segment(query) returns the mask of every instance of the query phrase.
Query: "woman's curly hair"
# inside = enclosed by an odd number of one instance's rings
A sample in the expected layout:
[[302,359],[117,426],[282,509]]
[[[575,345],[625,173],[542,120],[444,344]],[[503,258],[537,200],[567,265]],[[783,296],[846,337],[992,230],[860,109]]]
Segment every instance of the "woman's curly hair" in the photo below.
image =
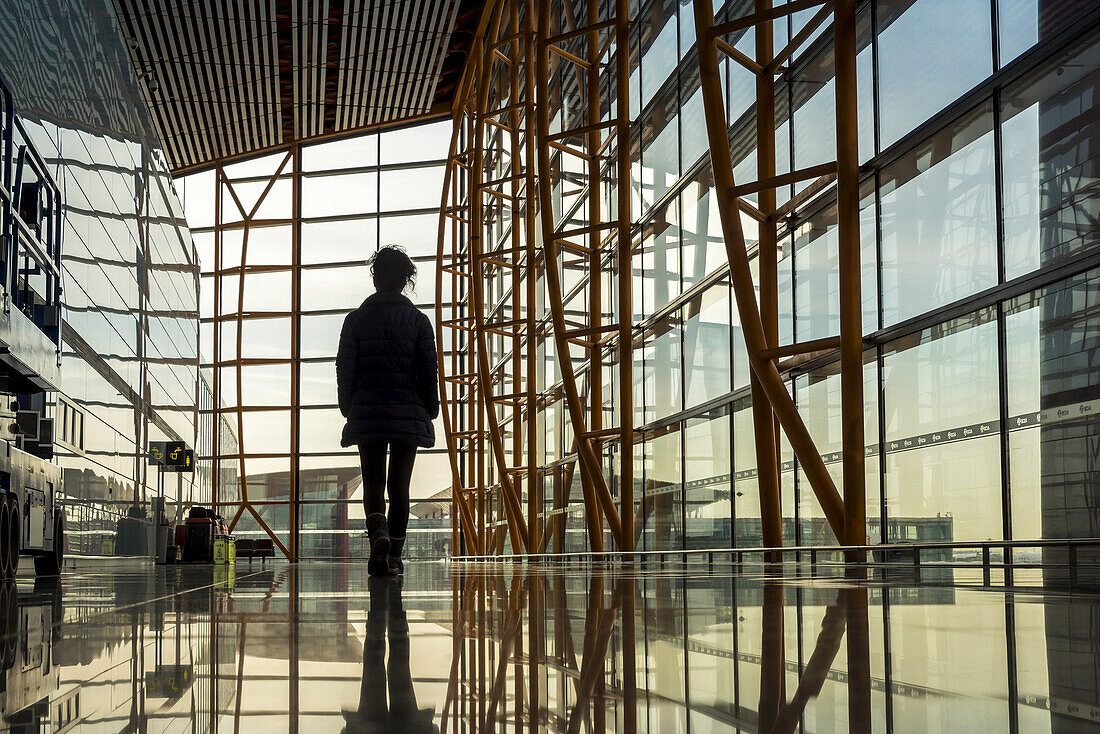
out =
[[367,260],[377,291],[394,292],[402,292],[413,289],[416,283],[417,269],[402,247],[395,245],[389,245],[379,249]]

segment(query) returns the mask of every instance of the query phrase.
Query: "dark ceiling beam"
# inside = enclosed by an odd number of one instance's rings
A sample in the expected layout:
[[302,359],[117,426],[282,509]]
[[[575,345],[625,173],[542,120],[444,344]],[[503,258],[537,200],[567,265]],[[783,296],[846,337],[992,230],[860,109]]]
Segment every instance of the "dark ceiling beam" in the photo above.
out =
[[276,0],[275,5],[276,10],[275,14],[277,31],[279,102],[279,125],[282,132],[282,142],[292,142],[295,138],[294,116],[295,100],[293,80],[294,72],[293,48],[294,40],[292,13],[292,5],[295,0]]
[[330,133],[336,130],[337,109],[341,101],[338,95],[338,82],[342,57],[341,39],[344,32],[345,8],[345,0],[329,0],[329,8],[327,28],[324,90],[323,95],[324,102],[323,127],[325,133]]
[[486,0],[462,0],[459,7],[454,28],[443,62],[439,80],[433,100],[433,104],[451,104],[468,61],[470,49],[485,5]]

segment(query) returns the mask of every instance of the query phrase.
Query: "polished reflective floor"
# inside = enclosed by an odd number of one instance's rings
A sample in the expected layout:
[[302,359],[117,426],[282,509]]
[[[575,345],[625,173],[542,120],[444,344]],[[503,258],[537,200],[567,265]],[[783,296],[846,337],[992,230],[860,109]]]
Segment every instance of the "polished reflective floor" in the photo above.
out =
[[689,564],[528,566],[413,562],[402,581],[368,579],[364,564],[322,563],[179,567],[67,572],[59,585],[21,581],[0,588],[0,732],[518,732],[522,731],[783,732],[1080,732],[1100,728],[1100,594],[1042,570],[993,571],[987,579],[978,569],[870,570],[857,575],[828,567]]

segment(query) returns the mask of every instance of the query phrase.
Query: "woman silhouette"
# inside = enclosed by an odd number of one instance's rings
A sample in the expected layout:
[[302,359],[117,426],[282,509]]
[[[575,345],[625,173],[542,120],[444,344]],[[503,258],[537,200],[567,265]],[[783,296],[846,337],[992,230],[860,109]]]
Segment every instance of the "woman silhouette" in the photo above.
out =
[[[433,420],[439,413],[436,356],[433,331],[429,320],[403,293],[415,284],[416,268],[401,247],[383,246],[368,261],[376,290],[360,307],[348,315],[343,325],[336,362],[339,408],[347,421],[342,436],[341,446],[358,445],[361,460],[369,551],[368,572],[373,576],[402,574],[403,568],[400,558],[405,539],[409,513],[409,489],[417,448],[434,446]],[[387,518],[384,493],[388,492],[389,506]],[[388,479],[386,463],[387,448],[389,455]]]

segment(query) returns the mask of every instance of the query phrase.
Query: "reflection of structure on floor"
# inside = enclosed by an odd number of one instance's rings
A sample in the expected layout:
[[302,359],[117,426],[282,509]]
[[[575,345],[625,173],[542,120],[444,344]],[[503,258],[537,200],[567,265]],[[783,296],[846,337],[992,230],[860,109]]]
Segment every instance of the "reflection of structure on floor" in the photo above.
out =
[[[36,583],[33,591],[20,592],[13,581],[0,582],[0,704],[0,732],[38,731],[37,722],[51,719],[50,698],[59,688],[59,676],[56,643],[61,611],[61,593],[55,579],[52,584],[44,581]],[[59,710],[55,721],[62,725],[69,722]]]
[[227,710],[235,690],[236,647],[218,646],[211,611],[228,603],[232,589],[260,585],[269,590],[275,581],[269,572],[254,574],[237,586],[225,569],[172,567],[158,569],[155,576],[124,571],[67,581],[72,589],[38,582],[32,590],[10,583],[0,588],[0,668],[0,732],[64,732],[84,726],[110,730],[145,731],[151,718],[167,727],[171,719],[197,731],[211,731],[211,710]]
[[[364,683],[381,685],[382,675],[363,671],[380,630],[389,648],[409,635],[411,683],[419,711],[433,705],[444,732],[487,732],[543,730],[630,731],[629,711],[637,731],[697,731],[797,732],[800,714],[805,732],[866,730],[868,706],[871,730],[901,730],[909,722],[944,731],[1009,731],[1013,711],[1021,731],[1087,731],[1097,685],[1089,675],[1071,676],[1054,662],[1091,671],[1098,657],[1085,638],[1098,604],[1096,595],[1030,592],[1039,576],[1022,573],[1012,588],[972,588],[978,571],[928,567],[917,578],[905,568],[874,572],[869,578],[846,578],[841,569],[745,565],[738,574],[720,563],[654,563],[603,568],[577,564],[410,564],[399,596],[387,580],[372,588],[363,564],[279,563],[254,573],[195,566],[157,568],[154,574],[108,571],[67,576],[63,597],[23,586],[14,607],[0,596],[6,615],[14,608],[25,616],[14,622],[0,617],[0,653],[20,656],[4,670],[0,705],[21,706],[18,731],[62,732],[80,727],[109,731],[255,731],[337,731],[358,708]],[[45,680],[19,703],[12,703],[13,680],[32,680]],[[400,652],[385,668],[408,694]],[[13,727],[5,707],[3,734]]]
[[[684,657],[662,661],[655,649],[663,638],[673,649],[685,643],[684,610],[676,602],[669,577],[657,577],[655,594],[644,593],[631,573],[606,575],[596,568],[588,578],[587,604],[581,620],[578,605],[567,598],[586,592],[574,583],[586,573],[513,574],[510,580],[476,571],[466,575],[461,604],[455,608],[454,661],[441,728],[458,730],[464,722],[474,731],[490,731],[503,722],[524,720],[524,714],[557,730],[579,731],[586,722],[593,731],[647,729],[636,720],[643,699],[665,701],[672,706],[685,701],[683,685],[657,686],[648,677],[664,669],[671,677],[684,673]],[[816,696],[835,665],[847,671],[851,731],[870,731],[872,704],[867,610],[869,590],[855,586],[826,590],[815,603],[826,603],[817,644],[794,691],[785,690],[789,663],[784,648],[784,606],[787,602],[783,584],[762,582],[755,600],[737,600],[741,606],[762,606],[759,654],[747,656],[759,666],[759,697],[757,709],[723,710],[713,706],[692,706],[692,710],[734,727],[774,732],[796,731],[807,701]],[[847,665],[835,660],[842,642],[847,642]],[[521,712],[507,708],[515,701],[529,701]],[[483,714],[477,703],[488,697]],[[471,673],[475,670],[486,671],[483,679]],[[583,627],[583,640],[573,635]],[[715,608],[733,610],[736,604]]]
[[210,623],[210,611],[226,601],[235,584],[229,570],[222,567],[159,567],[154,574],[123,571],[65,581],[64,604],[57,617],[55,663],[59,668],[60,688],[50,703],[55,722],[69,722],[68,727],[106,727],[112,730],[141,731],[152,718],[167,729],[173,719],[200,732],[211,728],[210,708],[229,700],[234,686],[216,685],[218,669],[233,670],[233,648],[216,649]]
[[[318,702],[296,692],[342,683],[358,690],[363,680],[366,571],[360,566],[331,564],[300,575],[295,568],[280,564],[253,572],[222,567],[186,566],[158,567],[153,574],[123,570],[72,577],[63,593],[60,587],[17,588],[12,582],[0,588],[0,734],[46,731],[59,733],[83,727],[112,731],[175,730],[214,731],[216,719],[240,719],[245,729],[269,718],[273,711],[297,721],[303,709],[317,716]],[[414,588],[410,622],[442,631],[451,621],[449,593],[423,593],[449,588],[449,571],[441,564],[412,564],[405,577]],[[325,715],[340,722],[342,713],[336,708]],[[340,675],[341,663],[355,672]]]
[[[872,710],[879,728],[890,696],[900,711],[922,706],[935,707],[940,717],[976,703],[958,691],[909,679],[903,668],[884,669],[884,643],[899,659],[933,653],[925,648],[948,641],[924,638],[923,628],[905,629],[915,619],[934,626],[939,613],[928,616],[928,609],[943,609],[945,615],[968,613],[959,606],[953,569],[930,569],[923,586],[867,585],[868,578],[825,578],[816,586],[788,577],[728,577],[715,584],[712,576],[645,567],[623,573],[582,566],[527,571],[513,567],[489,573],[470,565],[455,607],[453,662],[443,721],[444,732],[466,726],[470,731],[525,730],[532,719],[553,730],[632,731],[681,729],[687,717],[705,732],[709,725],[764,732],[795,732],[804,714],[808,732],[812,722],[833,721],[838,730],[871,731]],[[889,632],[891,615],[902,629]]]
[[[330,469],[301,470],[300,504],[298,513],[300,558],[364,558],[368,555],[360,469],[356,467],[341,467]],[[449,491],[438,494],[427,501],[414,503],[411,508],[405,556],[411,559],[423,558],[438,559],[449,556],[451,533]],[[284,471],[248,476],[247,482],[251,495],[263,498],[264,502],[284,503],[255,505],[262,517],[277,533],[284,532],[289,522],[290,474]],[[240,537],[268,537],[246,513],[234,533]]]

